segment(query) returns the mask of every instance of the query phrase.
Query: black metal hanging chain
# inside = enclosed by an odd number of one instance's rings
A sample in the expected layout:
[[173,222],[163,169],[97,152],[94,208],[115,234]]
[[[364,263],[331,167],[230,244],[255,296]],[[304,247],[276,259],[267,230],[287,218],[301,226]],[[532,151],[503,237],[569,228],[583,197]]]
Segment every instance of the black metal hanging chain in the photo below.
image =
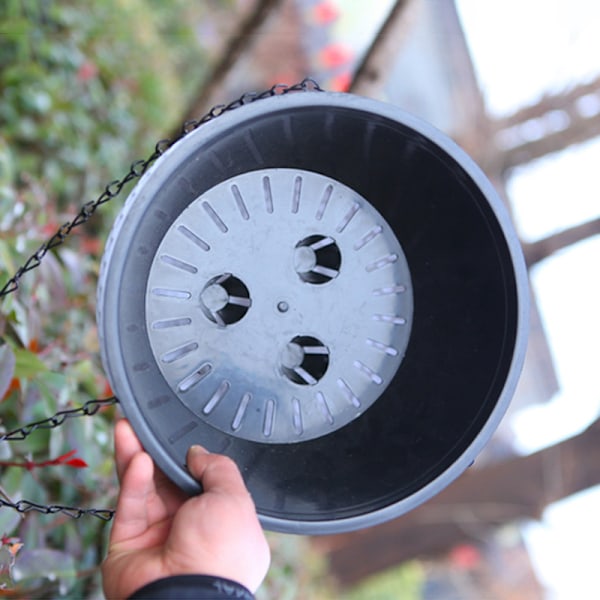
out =
[[0,298],[18,290],[21,277],[27,272],[39,266],[44,257],[49,251],[63,243],[73,229],[87,222],[95,212],[99,206],[118,196],[125,185],[134,180],[141,178],[150,166],[169,148],[203,124],[216,118],[225,113],[255,101],[273,96],[302,91],[324,91],[314,80],[307,78],[299,83],[290,86],[282,84],[277,84],[260,93],[247,93],[226,105],[215,105],[203,118],[188,120],[183,124],[179,136],[172,140],[168,139],[161,140],[156,144],[153,153],[147,158],[133,162],[127,174],[120,179],[109,183],[97,199],[84,204],[73,220],[64,224],[46,241],[36,250],[5,284],[0,291]]
[[86,509],[61,505],[44,505],[26,500],[20,500],[13,503],[0,497],[0,507],[12,508],[18,512],[24,514],[30,512],[36,512],[44,514],[54,514],[61,513],[74,519],[78,519],[85,515],[93,516],[105,521],[111,521],[116,511],[112,509],[96,509],[94,508]]
[[101,408],[113,405],[119,402],[115,396],[105,399],[98,399],[90,400],[80,407],[61,411],[52,416],[42,420],[25,425],[6,433],[0,434],[0,442],[5,441],[20,441],[24,440],[35,431],[39,429],[51,429],[62,425],[67,419],[84,416],[94,416]]
[[[228,104],[214,106],[204,117],[187,121],[183,124],[179,136],[172,140],[168,139],[160,140],[149,157],[132,163],[128,172],[125,176],[108,184],[98,198],[83,205],[74,219],[64,224],[28,258],[0,290],[0,299],[18,290],[21,277],[27,272],[39,266],[47,253],[64,242],[73,229],[87,222],[95,212],[99,206],[117,197],[129,182],[141,178],[150,166],[168,149],[203,124],[216,118],[225,113],[255,101],[292,92],[323,91],[315,80],[307,78],[294,85],[277,84],[260,93],[246,93]],[[0,441],[22,441],[39,429],[51,429],[62,425],[67,419],[84,416],[94,416],[101,408],[119,403],[116,397],[90,400],[80,407],[61,411],[50,417],[21,427],[0,435]],[[42,505],[26,500],[20,500],[14,503],[0,497],[0,507],[12,508],[20,513],[37,512],[44,514],[53,514],[60,513],[75,519],[85,515],[93,516],[108,522],[113,518],[115,511],[111,509],[87,509],[58,505]]]
[[[51,429],[62,425],[67,419],[84,416],[94,416],[101,408],[115,405],[120,401],[114,396],[109,398],[90,400],[80,407],[61,411],[50,417],[36,422],[31,423],[11,431],[0,435],[0,441],[20,441],[24,440],[38,429]],[[93,516],[105,521],[111,521],[116,511],[112,509],[81,508],[62,505],[43,505],[27,500],[20,500],[16,502],[0,497],[0,507],[12,508],[20,513],[36,512],[44,514],[54,514],[61,513],[71,518],[78,519],[85,515]]]

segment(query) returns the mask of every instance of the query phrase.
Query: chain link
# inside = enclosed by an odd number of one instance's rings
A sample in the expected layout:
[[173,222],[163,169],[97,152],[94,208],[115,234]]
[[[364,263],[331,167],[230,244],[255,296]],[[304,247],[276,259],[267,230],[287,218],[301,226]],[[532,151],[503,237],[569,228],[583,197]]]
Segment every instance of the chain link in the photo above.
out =
[[21,427],[0,435],[0,442],[5,441],[22,441],[38,429],[50,429],[55,428],[61,425],[68,419],[85,416],[94,416],[101,408],[117,404],[119,401],[115,396],[105,399],[98,399],[90,400],[80,407],[61,411],[50,417]]
[[[57,412],[51,417],[35,422],[26,425],[6,433],[0,435],[0,441],[22,441],[38,429],[51,429],[62,425],[67,419],[85,416],[94,416],[101,408],[118,404],[119,400],[115,396],[105,399],[98,399],[90,400],[80,407]],[[111,521],[116,511],[112,509],[100,509],[92,508],[86,509],[61,505],[43,505],[27,500],[20,500],[14,503],[0,497],[0,507],[12,508],[18,512],[24,514],[32,511],[44,514],[55,514],[60,513],[77,520],[84,515],[94,516],[104,521]]]
[[[118,180],[110,181],[97,199],[84,204],[74,218],[60,227],[55,234],[41,245],[14,274],[0,290],[0,299],[18,290],[21,277],[27,272],[39,266],[47,253],[63,243],[73,230],[87,222],[101,205],[117,197],[128,183],[142,177],[149,167],[173,145],[203,124],[216,118],[225,113],[255,101],[292,92],[323,91],[316,81],[307,78],[297,84],[291,85],[277,84],[260,93],[247,93],[226,105],[216,105],[203,118],[188,120],[183,124],[179,135],[174,140],[164,139],[159,141],[148,158],[133,162],[125,176]],[[67,419],[84,416],[93,416],[103,407],[116,404],[120,401],[115,397],[91,400],[78,408],[61,411],[50,417],[21,427],[0,435],[0,441],[19,441],[25,439],[38,429],[51,429],[62,425]],[[113,518],[115,511],[110,509],[87,509],[58,505],[43,505],[27,500],[20,500],[15,503],[0,498],[0,507],[12,508],[20,513],[36,512],[44,514],[54,514],[61,513],[76,520],[87,514],[108,522]]]
[[324,91],[313,79],[307,78],[299,83],[292,85],[277,84],[260,93],[247,93],[226,105],[216,105],[202,118],[189,120],[184,123],[178,136],[174,140],[165,139],[161,140],[156,144],[153,153],[147,158],[133,162],[127,174],[118,180],[110,181],[97,199],[86,203],[81,207],[78,214],[71,221],[64,224],[46,241],[36,250],[5,284],[0,291],[0,298],[18,290],[21,277],[27,272],[38,267],[46,254],[52,249],[62,244],[71,233],[73,229],[86,223],[100,206],[118,196],[126,185],[132,181],[141,178],[150,166],[169,148],[203,124],[216,118],[225,113],[255,101],[270,97],[294,92],[309,91]]
[[0,507],[12,508],[18,512],[24,514],[31,512],[36,512],[44,514],[54,514],[61,513],[74,519],[78,519],[84,515],[88,515],[96,517],[104,521],[109,521],[113,518],[115,511],[111,509],[88,509],[59,505],[44,505],[26,500],[20,500],[14,503],[0,498]]

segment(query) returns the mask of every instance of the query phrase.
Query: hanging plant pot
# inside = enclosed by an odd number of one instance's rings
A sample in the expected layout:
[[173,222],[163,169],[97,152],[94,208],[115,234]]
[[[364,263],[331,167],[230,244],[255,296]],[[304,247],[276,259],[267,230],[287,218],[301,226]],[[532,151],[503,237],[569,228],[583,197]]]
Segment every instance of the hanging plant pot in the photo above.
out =
[[170,479],[191,495],[201,490],[185,468],[186,450],[195,442],[232,457],[241,469],[263,524],[270,529],[301,533],[333,533],[371,525],[407,512],[442,489],[472,462],[498,424],[514,391],[526,347],[527,280],[519,245],[503,206],[478,168],[455,144],[437,131],[392,106],[346,94],[300,93],[260,100],[220,116],[184,138],[161,157],[134,189],[110,236],[102,266],[98,298],[98,317],[103,357],[110,382],[143,445]]

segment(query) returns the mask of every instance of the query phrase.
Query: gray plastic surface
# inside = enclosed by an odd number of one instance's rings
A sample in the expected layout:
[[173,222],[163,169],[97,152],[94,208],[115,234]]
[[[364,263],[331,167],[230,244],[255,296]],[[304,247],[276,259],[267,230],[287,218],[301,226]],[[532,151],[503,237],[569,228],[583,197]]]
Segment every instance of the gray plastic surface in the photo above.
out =
[[[103,361],[112,386],[143,445],[166,474],[187,493],[198,493],[199,487],[185,469],[185,453],[191,443],[202,443],[212,451],[229,454],[239,464],[264,525],[269,529],[306,534],[342,532],[376,524],[409,511],[444,488],[470,465],[500,422],[516,385],[526,348],[527,278],[519,244],[503,205],[478,167],[447,136],[392,106],[346,94],[304,93],[258,101],[210,121],[166,152],[144,176],[130,196],[107,241],[98,290],[98,324]],[[317,429],[315,439],[295,440],[293,391],[312,387],[288,379],[291,427],[277,441],[260,442],[271,397],[283,402],[281,391],[266,390],[260,404],[256,430],[245,439],[228,430],[237,411],[220,398],[203,419],[203,410],[227,377],[219,378],[211,392],[208,388],[198,409],[190,409],[173,390],[183,379],[170,376],[156,364],[170,349],[153,351],[153,322],[187,318],[188,313],[161,316],[151,298],[153,265],[160,260],[159,246],[190,205],[213,187],[264,169],[313,173],[351,190],[375,208],[399,244],[408,279],[392,282],[412,290],[414,296],[403,309],[413,321],[403,360],[397,360],[382,393],[340,427]],[[213,281],[209,267],[198,282],[195,318],[213,333],[205,336],[199,328],[196,342],[201,348],[204,337],[217,341],[220,325],[204,317],[223,306],[220,289],[205,291],[206,280],[214,283],[228,269],[215,266]],[[295,306],[293,297],[274,291],[271,304],[273,315],[283,317]],[[283,251],[296,260],[296,277],[307,257],[295,248],[307,236],[302,227]],[[236,246],[234,236],[218,243],[231,245],[231,253],[253,254],[252,246],[265,238],[249,238],[245,247]],[[290,213],[293,197],[273,198],[273,216]],[[253,226],[238,203],[226,209],[237,216],[246,230]],[[254,300],[256,295],[240,261],[234,275],[246,284]],[[320,327],[294,334],[320,340]],[[298,362],[278,349],[281,364]],[[308,294],[323,292],[314,282],[307,281]],[[335,300],[329,301],[326,314],[335,319]],[[219,347],[206,354],[206,361],[217,360]],[[247,315],[229,327],[242,326],[254,308],[249,306]],[[169,284],[168,289],[184,291],[197,288]],[[327,237],[331,232],[312,229],[308,232]],[[216,412],[228,408],[223,421]],[[362,350],[381,354],[381,347]],[[201,370],[202,360],[191,365]],[[170,348],[185,347],[186,340]]]

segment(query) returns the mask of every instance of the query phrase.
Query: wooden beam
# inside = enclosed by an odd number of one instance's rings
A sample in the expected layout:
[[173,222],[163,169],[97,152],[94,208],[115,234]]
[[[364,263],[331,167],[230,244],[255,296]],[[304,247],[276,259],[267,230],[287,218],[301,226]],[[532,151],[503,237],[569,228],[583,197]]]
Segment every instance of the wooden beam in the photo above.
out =
[[342,586],[349,586],[370,575],[413,558],[434,556],[447,551],[459,543],[477,541],[488,532],[501,525],[521,520],[538,519],[547,505],[600,483],[600,419],[580,435],[531,455],[518,457],[487,467],[471,469],[433,499],[399,519],[361,531],[346,534],[313,538],[312,544],[327,556],[333,574]]
[[227,77],[241,57],[249,52],[256,38],[256,34],[270,15],[281,7],[283,0],[257,0],[256,5],[246,16],[242,18],[229,40],[207,79],[202,84],[181,122],[201,117],[210,107]]
[[525,258],[528,268],[547,258],[556,252],[583,240],[600,234],[600,218],[596,218],[582,224],[569,228],[547,237],[532,243],[523,243],[523,249]]
[[413,0],[397,0],[384,22],[355,72],[350,88],[350,92],[369,97],[376,97],[387,80],[391,66],[398,54],[399,49],[404,41],[407,28],[407,9],[413,4]]
[[505,172],[513,168],[543,157],[549,154],[561,151],[571,145],[585,142],[600,135],[600,115],[588,119],[578,118],[574,119],[568,129],[547,134],[536,140],[519,143],[500,154],[500,169]]
[[536,104],[520,109],[509,116],[492,122],[498,154],[495,158],[496,166],[503,173],[515,167],[561,150],[571,145],[584,142],[600,135],[600,77],[592,81],[575,87],[567,92],[545,96]]
[[519,109],[510,115],[492,121],[496,129],[504,129],[520,125],[530,120],[544,117],[548,112],[558,110],[571,110],[578,102],[583,97],[600,92],[600,76],[586,83],[578,85],[565,92],[554,94],[547,94],[542,97],[539,102]]

